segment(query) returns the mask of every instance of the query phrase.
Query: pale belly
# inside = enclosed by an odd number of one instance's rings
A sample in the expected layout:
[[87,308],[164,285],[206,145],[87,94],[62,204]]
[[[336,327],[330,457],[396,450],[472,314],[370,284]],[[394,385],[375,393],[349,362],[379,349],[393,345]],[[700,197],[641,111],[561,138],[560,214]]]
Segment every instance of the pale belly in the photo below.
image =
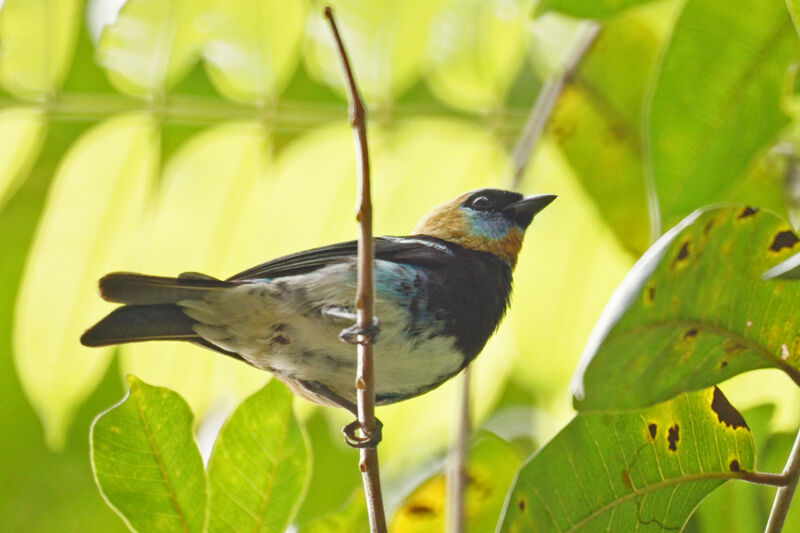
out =
[[[253,366],[269,371],[303,396],[315,402],[337,405],[336,396],[355,404],[356,347],[342,342],[338,337],[341,330],[351,325],[348,321],[328,318],[321,311],[327,306],[352,308],[355,288],[355,275],[351,265],[341,264],[327,267],[309,274],[271,281],[257,282],[215,292],[203,299],[180,302],[186,314],[199,322],[195,327],[196,332],[210,342],[224,349],[238,353]],[[424,393],[450,378],[462,368],[464,357],[455,347],[452,337],[437,335],[442,325],[432,321],[421,331],[409,331],[409,306],[404,304],[405,295],[392,290],[381,290],[376,300],[376,313],[380,321],[380,333],[375,347],[376,395],[380,404],[391,403]],[[408,268],[376,260],[378,282],[407,275]],[[325,394],[324,388],[336,395]]]

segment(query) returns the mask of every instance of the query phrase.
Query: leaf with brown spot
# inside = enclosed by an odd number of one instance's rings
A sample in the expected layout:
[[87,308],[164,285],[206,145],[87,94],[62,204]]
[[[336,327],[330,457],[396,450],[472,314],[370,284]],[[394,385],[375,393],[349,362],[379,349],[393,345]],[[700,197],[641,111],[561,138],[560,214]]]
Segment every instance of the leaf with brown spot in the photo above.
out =
[[[785,280],[763,281],[762,273],[792,254],[791,248],[770,249],[777,235],[785,233],[785,222],[766,210],[741,220],[745,207],[729,206],[698,211],[668,232],[637,262],[609,301],[588,342],[573,384],[578,409],[625,409],[642,407],[664,401],[680,393],[709,387],[743,372],[766,367],[780,368],[800,385],[800,339],[800,315],[792,311],[794,303],[800,299],[800,284]],[[658,285],[659,298],[648,303],[649,289]],[[796,241],[797,236],[781,237],[782,242]]]
[[711,408],[716,414],[719,422],[724,424],[729,427],[736,429],[742,427],[748,428],[747,424],[742,416],[730,403],[718,387],[714,387]]
[[769,248],[772,252],[779,252],[785,248],[792,249],[796,243],[800,241],[791,229],[778,232]]
[[[498,532],[557,532],[634,531],[647,524],[646,531],[681,530],[698,503],[737,472],[755,468],[755,450],[752,435],[744,425],[734,428],[718,422],[716,413],[710,409],[716,390],[708,389],[681,395],[667,402],[633,412],[603,413],[580,413],[551,441],[533,455],[521,469],[510,492]],[[653,438],[654,426],[669,428]],[[515,503],[523,500],[527,503],[523,510]]]
[[[480,431],[473,440],[468,467],[468,483],[465,498],[465,509],[467,520],[472,531],[493,531],[506,497],[508,487],[521,462],[509,444],[494,434],[486,431]],[[438,473],[424,482],[409,495],[405,499],[393,516],[389,528],[391,532],[416,533],[414,532],[444,531],[446,492],[444,474]],[[527,496],[521,494],[511,505],[525,513]]]

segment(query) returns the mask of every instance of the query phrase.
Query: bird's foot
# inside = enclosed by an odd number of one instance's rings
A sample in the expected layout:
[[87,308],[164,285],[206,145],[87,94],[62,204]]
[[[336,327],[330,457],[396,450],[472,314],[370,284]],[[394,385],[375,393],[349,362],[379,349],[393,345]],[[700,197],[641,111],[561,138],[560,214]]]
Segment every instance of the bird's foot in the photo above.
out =
[[379,320],[375,318],[371,326],[365,328],[355,324],[342,330],[339,335],[340,340],[350,344],[360,344],[364,345],[371,344],[376,344],[380,330],[380,325]]
[[322,316],[332,322],[340,324],[356,322],[357,318],[356,314],[352,312],[349,308],[341,306],[324,306],[321,311]]
[[[382,429],[383,425],[381,421],[376,418],[374,431],[370,434],[363,430],[358,419],[345,426],[342,430],[345,438],[345,442],[350,446],[356,448],[375,448],[382,439]],[[360,430],[360,434],[356,433]]]

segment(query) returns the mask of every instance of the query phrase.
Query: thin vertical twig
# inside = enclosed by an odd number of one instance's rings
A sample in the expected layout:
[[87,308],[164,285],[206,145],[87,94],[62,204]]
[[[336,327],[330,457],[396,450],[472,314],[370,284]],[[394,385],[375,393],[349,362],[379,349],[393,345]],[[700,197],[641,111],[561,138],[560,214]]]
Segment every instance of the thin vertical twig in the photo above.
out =
[[[346,76],[348,97],[350,103],[349,114],[355,140],[358,175],[358,205],[357,218],[359,229],[357,266],[358,280],[356,298],[357,326],[364,332],[374,326],[374,302],[372,216],[369,158],[366,129],[366,110],[358,90],[350,63],[335,20],[332,8],[328,5],[323,11],[330,24]],[[369,439],[376,435],[374,366],[372,341],[364,335],[357,346],[358,357],[356,382],[358,421],[362,435]],[[385,533],[387,529],[381,488],[378,457],[376,444],[360,448],[360,469],[364,486],[370,524],[371,533]]]
[[531,110],[518,140],[512,153],[513,171],[510,187],[514,190],[518,188],[536,144],[540,138],[564,87],[574,73],[599,33],[600,25],[593,21],[585,21],[580,27],[568,53],[567,59],[563,67],[548,77],[541,89]]
[[783,527],[792,500],[800,478],[800,432],[799,430],[789,458],[782,474],[786,479],[787,485],[778,489],[765,531],[765,533],[780,533]]
[[466,463],[471,433],[470,406],[470,366],[463,371],[459,392],[460,404],[457,408],[457,429],[447,463],[447,510],[446,521],[448,533],[460,533],[464,531],[466,526],[464,497],[468,483],[468,476]]

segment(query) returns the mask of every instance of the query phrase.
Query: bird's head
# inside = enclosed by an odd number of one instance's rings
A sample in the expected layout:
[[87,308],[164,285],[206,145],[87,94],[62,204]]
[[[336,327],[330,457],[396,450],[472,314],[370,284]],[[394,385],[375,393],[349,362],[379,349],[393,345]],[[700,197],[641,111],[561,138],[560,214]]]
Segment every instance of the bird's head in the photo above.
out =
[[500,189],[481,189],[463,194],[451,201],[433,208],[420,222],[414,230],[414,234],[433,236],[459,245],[465,248],[492,253],[509,263],[512,268],[516,265],[517,257],[521,247],[524,233],[536,214],[553,201],[557,196],[548,194],[525,197],[519,193]]

